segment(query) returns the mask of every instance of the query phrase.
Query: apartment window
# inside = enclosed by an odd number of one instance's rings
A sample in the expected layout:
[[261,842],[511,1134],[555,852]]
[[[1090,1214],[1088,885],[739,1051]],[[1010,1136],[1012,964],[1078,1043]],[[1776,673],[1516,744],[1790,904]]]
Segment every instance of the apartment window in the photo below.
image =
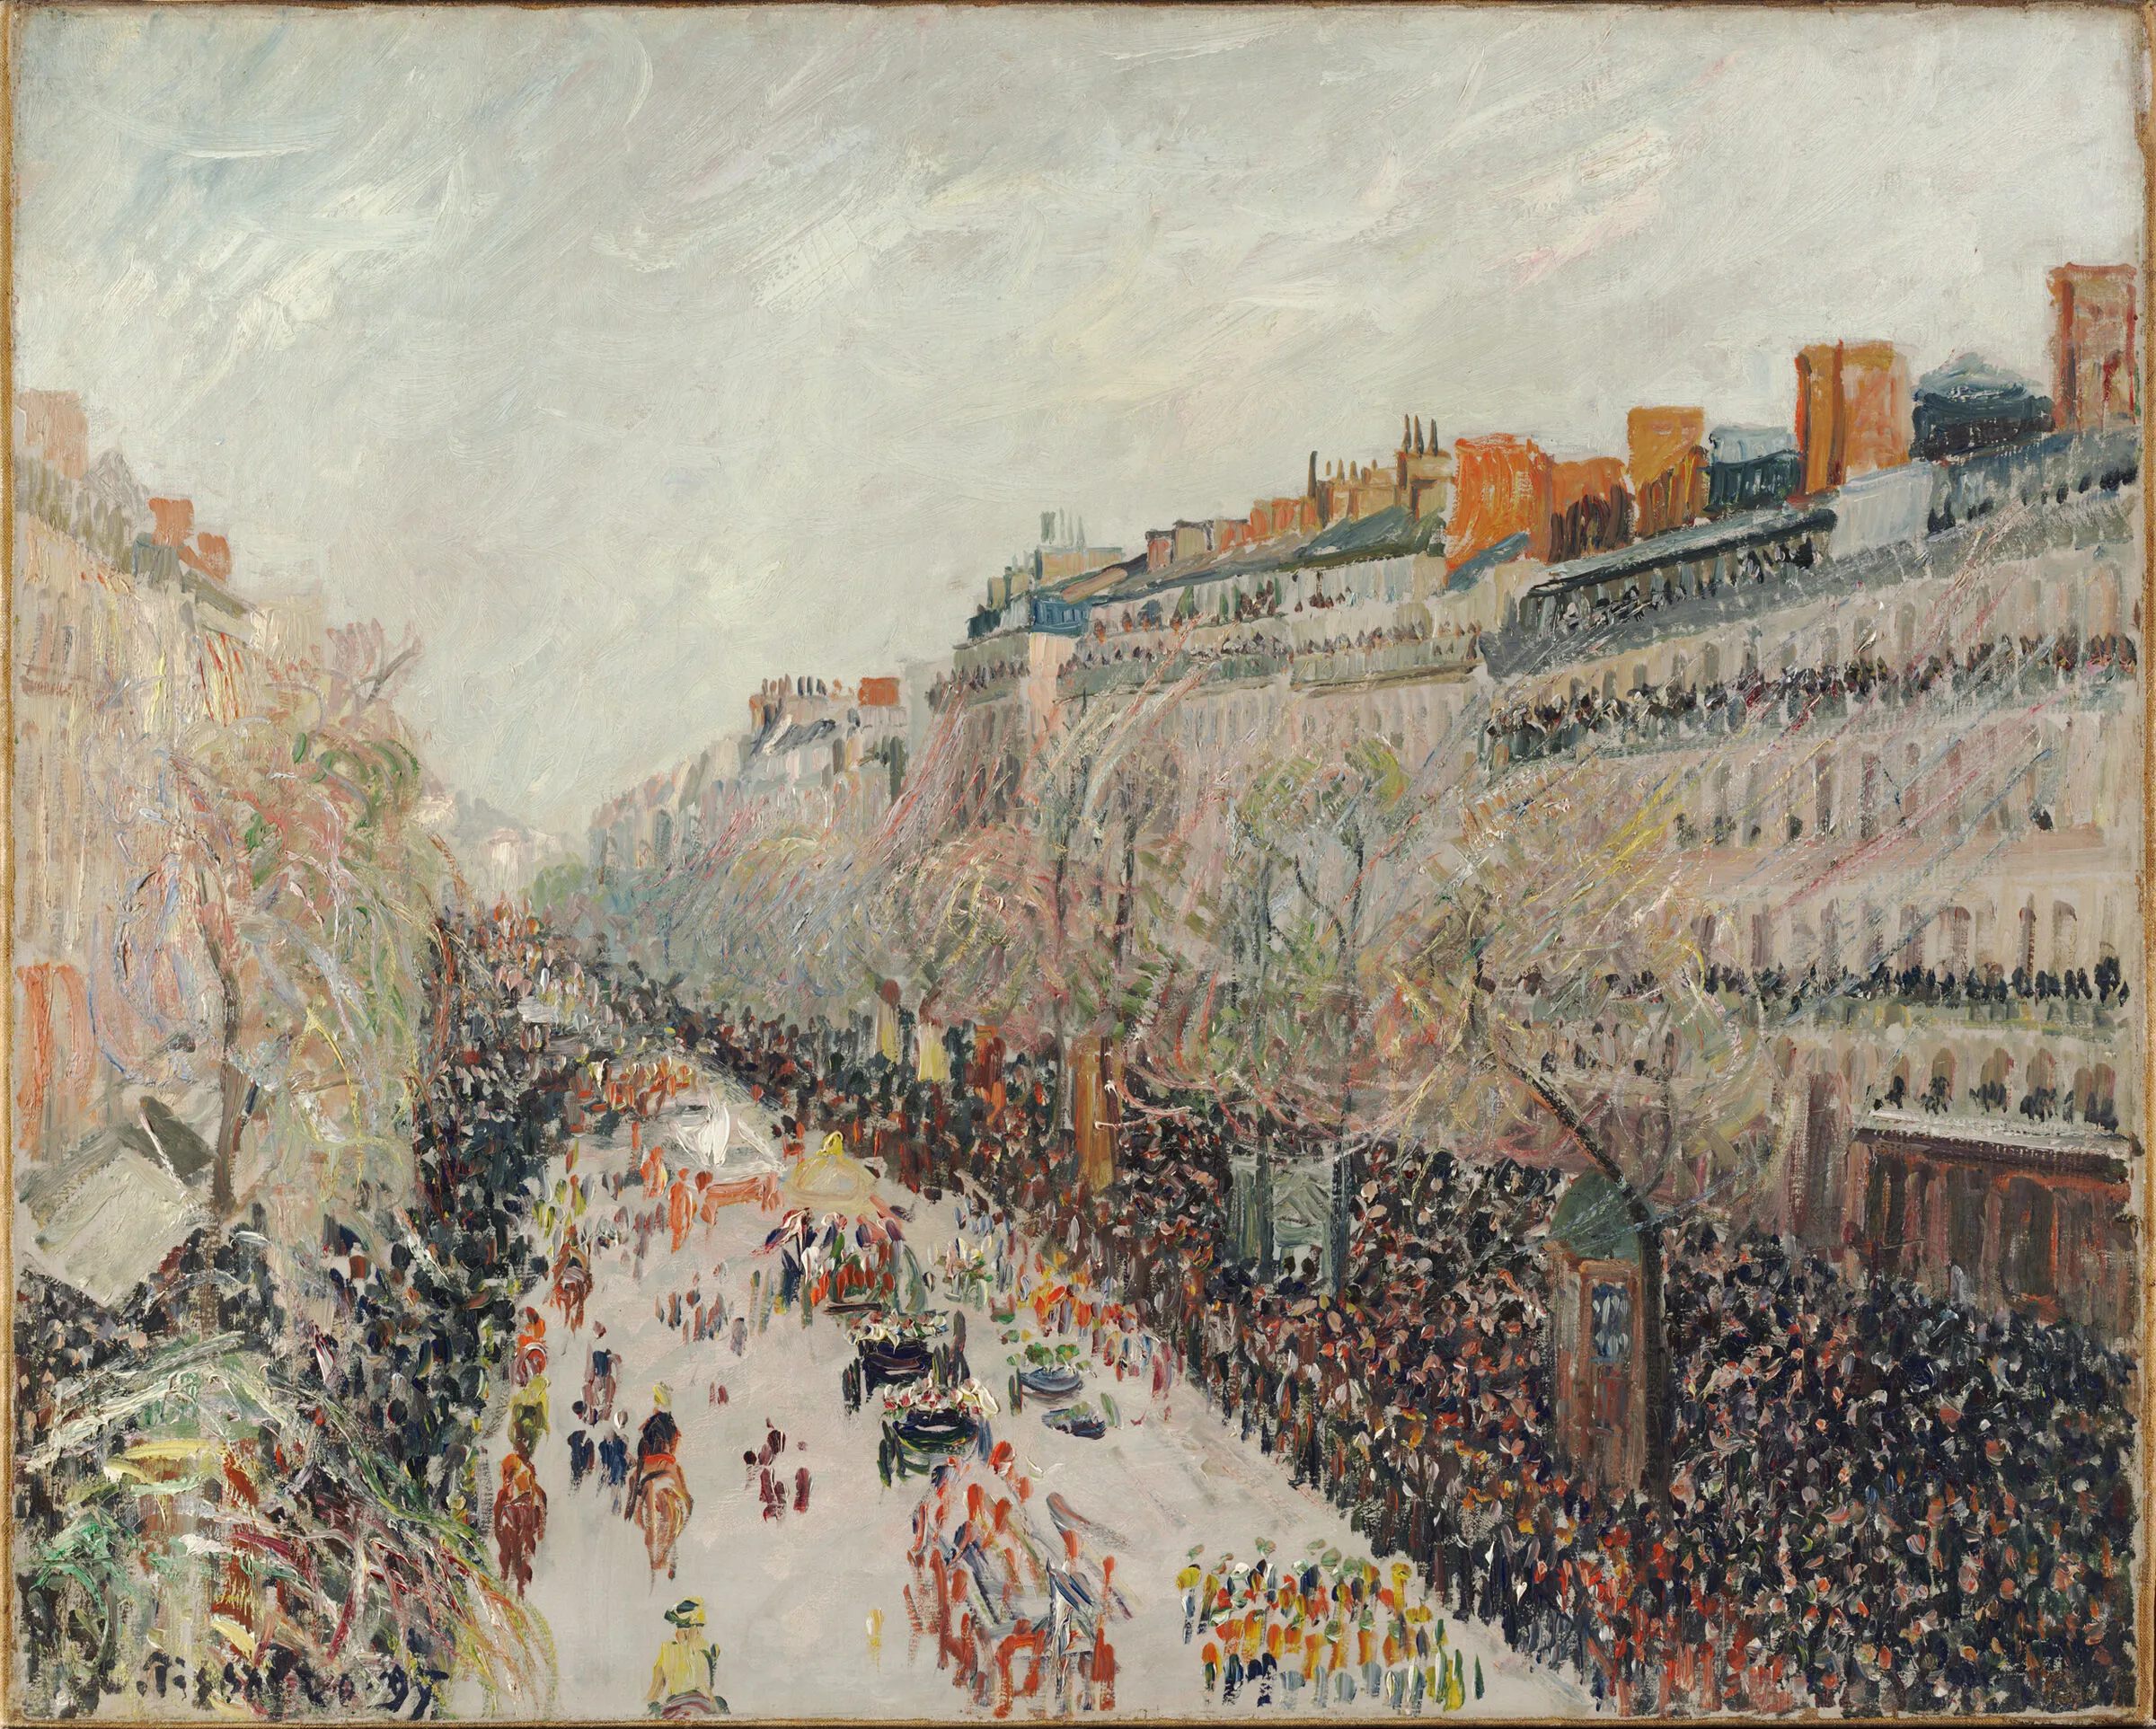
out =
[[2036,970],[2037,932],[2037,914],[2032,898],[2019,912],[2019,967],[2026,975],[2033,975]]
[[1946,935],[1946,958],[1953,972],[1958,975],[1966,972],[1969,966],[1973,931],[1973,916],[1966,908],[1953,907],[1947,910],[1944,918]]
[[1923,929],[1922,916],[1916,908],[1905,905],[1901,908],[1899,916],[1900,932],[1899,966],[1903,971],[1920,970],[1923,964]]
[[2052,971],[2061,975],[2076,965],[2077,948],[2077,916],[2072,904],[2063,902],[2054,902],[2052,915]]
[[1834,820],[1834,772],[1832,760],[1823,757],[1815,763],[1815,819],[1816,831],[1823,835],[1832,832]]
[[1860,793],[1860,836],[1867,841],[1878,834],[1881,773],[1879,759],[1872,754],[1862,758]]
[[1820,950],[1823,973],[1829,980],[1838,976],[1842,969],[1841,942],[1842,939],[1839,903],[1829,901],[1823,911],[1820,924]]

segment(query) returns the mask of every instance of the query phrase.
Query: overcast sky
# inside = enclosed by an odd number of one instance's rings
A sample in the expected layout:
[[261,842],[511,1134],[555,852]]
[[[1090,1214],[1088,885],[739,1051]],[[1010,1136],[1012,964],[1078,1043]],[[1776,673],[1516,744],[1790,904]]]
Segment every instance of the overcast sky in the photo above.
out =
[[232,536],[243,587],[321,581],[332,613],[418,626],[427,654],[406,701],[446,779],[570,834],[601,798],[741,727],[755,682],[776,672],[854,677],[946,650],[991,577],[1056,505],[1082,512],[1093,541],[1135,544],[1147,525],[1300,489],[1309,451],[1366,460],[1392,448],[1403,410],[1432,415],[1442,436],[1520,430],[1565,452],[1621,452],[1625,410],[1640,401],[1700,401],[1715,421],[1788,421],[1797,345],[1831,336],[1892,338],[1925,370],[1966,348],[2046,379],[2045,269],[2141,254],[2135,16],[2072,11],[1871,13],[1382,10],[263,12],[194,7],[30,13],[22,21],[17,384],[81,391],[93,435]]

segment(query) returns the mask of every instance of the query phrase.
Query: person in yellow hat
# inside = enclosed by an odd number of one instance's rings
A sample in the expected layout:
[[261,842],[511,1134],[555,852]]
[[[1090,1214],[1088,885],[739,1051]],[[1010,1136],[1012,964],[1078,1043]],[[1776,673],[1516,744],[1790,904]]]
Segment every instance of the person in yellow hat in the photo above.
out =
[[1198,1603],[1198,1589],[1202,1575],[1195,1558],[1199,1550],[1193,1548],[1190,1552],[1191,1557],[1177,1575],[1176,1584],[1181,1595],[1184,1616],[1183,1643],[1189,1644],[1194,1628]]
[[728,1714],[727,1702],[716,1693],[716,1664],[720,1653],[717,1644],[703,1637],[705,1613],[702,1600],[690,1596],[666,1611],[666,1619],[676,1630],[673,1637],[662,1645],[655,1664],[646,1705],[651,1716],[674,1720]]

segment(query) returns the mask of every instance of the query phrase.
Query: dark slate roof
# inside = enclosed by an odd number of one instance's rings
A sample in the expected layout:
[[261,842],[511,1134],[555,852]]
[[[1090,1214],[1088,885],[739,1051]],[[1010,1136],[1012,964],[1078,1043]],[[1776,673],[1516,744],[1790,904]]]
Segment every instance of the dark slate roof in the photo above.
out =
[[1526,555],[1532,537],[1522,530],[1464,560],[1450,576],[1445,585],[1447,592],[1459,592],[1471,588],[1487,574],[1502,565]]
[[826,718],[809,724],[794,723],[773,743],[765,747],[762,754],[775,756],[783,756],[837,732],[836,723]]
[[2024,401],[2037,399],[2036,384],[1973,353],[1965,353],[1919,379],[1915,388],[1916,396],[1940,399],[1957,403]]
[[1775,455],[1794,453],[1798,448],[1793,433],[1786,428],[1726,426],[1714,428],[1708,436],[1710,461],[1720,464],[1743,464]]
[[1806,531],[1831,529],[1836,519],[1832,508],[1823,505],[1779,507],[1736,515],[1712,522],[1685,526],[1608,551],[1552,566],[1547,578],[1528,592],[1545,595],[1614,580],[1674,561],[1708,557]]
[[1120,603],[1145,598],[1199,582],[1255,577],[1366,560],[1397,557],[1442,548],[1442,520],[1434,514],[1418,522],[1403,506],[1395,506],[1365,517],[1340,523],[1313,534],[1282,539],[1178,564],[1159,570],[1134,569],[1128,577],[1091,597],[1098,603]]

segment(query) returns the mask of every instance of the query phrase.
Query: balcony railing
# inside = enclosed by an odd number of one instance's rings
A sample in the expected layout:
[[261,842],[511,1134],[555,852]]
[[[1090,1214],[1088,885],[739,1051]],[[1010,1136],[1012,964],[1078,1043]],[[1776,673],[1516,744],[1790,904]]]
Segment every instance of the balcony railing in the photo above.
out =
[[1481,756],[1492,772],[1581,748],[1630,753],[1709,745],[1751,730],[1850,721],[1894,725],[1912,708],[1939,696],[2035,696],[2076,685],[2091,689],[2135,675],[2139,651],[2133,637],[2115,634],[2078,645],[2069,639],[2019,644],[1982,643],[1959,662],[1935,657],[1896,671],[1882,662],[1863,659],[1836,669],[1805,668],[1698,689],[1648,686],[1624,697],[1585,693],[1568,701],[1514,704],[1493,717],[1485,728]]
[[1059,675],[1059,695],[1070,700],[1175,683],[1201,668],[1208,684],[1272,678],[1286,669],[1296,689],[1463,672],[1477,664],[1477,637],[1470,635],[1423,638],[1327,648],[1297,648],[1286,641],[1236,645],[1221,651],[1188,644],[1174,654],[1067,665]]
[[1476,636],[1445,637],[1298,655],[1294,659],[1292,684],[1298,687],[1381,681],[1426,675],[1466,672],[1479,662]]
[[1293,657],[1285,648],[1276,652],[1188,653],[1068,666],[1058,675],[1058,694],[1068,701],[1152,685],[1164,687],[1178,683],[1195,669],[1203,668],[1209,683],[1272,678],[1289,664]]
[[1846,970],[1823,978],[1814,967],[1798,975],[1780,967],[1744,970],[1711,966],[1703,983],[1728,1009],[1753,999],[1767,1018],[1807,1018],[1818,1024],[1877,1028],[1923,1021],[2005,1028],[2110,1033],[2131,1024],[2125,1008],[2133,994],[2116,961],[2107,958],[2095,968],[2061,974],[2018,969],[2010,976],[1992,977],[1993,969],[1940,973],[1912,967],[1896,971],[1882,964],[1865,975]]

